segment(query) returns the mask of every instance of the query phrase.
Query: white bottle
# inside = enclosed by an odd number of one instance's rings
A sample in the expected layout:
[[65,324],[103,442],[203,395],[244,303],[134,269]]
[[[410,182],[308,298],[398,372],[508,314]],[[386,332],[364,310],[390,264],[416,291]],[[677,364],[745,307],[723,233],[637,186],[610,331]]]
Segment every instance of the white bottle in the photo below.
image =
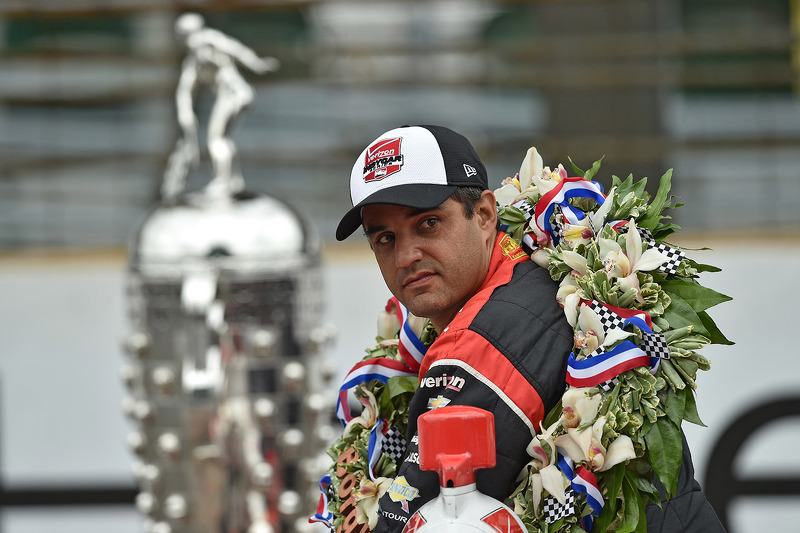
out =
[[424,470],[434,470],[439,473],[441,490],[438,497],[422,506],[409,520],[402,533],[527,533],[524,525],[512,510],[499,501],[478,491],[475,482],[475,471],[482,468],[492,468],[496,462],[494,419],[490,412],[472,406],[448,406],[422,414],[418,420],[420,468]]

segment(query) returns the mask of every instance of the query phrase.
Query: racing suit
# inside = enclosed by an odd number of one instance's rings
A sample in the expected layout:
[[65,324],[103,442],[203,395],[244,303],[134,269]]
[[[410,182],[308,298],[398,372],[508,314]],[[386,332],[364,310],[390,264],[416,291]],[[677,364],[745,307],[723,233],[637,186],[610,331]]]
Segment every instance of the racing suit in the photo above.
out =
[[395,481],[380,500],[381,509],[376,533],[400,532],[409,518],[419,507],[439,494],[438,474],[418,468],[417,416],[428,410],[447,405],[472,405],[492,412],[495,416],[497,467],[476,472],[479,491],[502,501],[513,491],[515,478],[529,460],[526,447],[537,432],[544,415],[557,403],[565,389],[566,362],[573,344],[573,332],[555,298],[557,287],[546,270],[533,263],[510,237],[500,231],[495,243],[487,275],[482,285],[429,348],[422,362],[419,388],[411,401],[406,455],[398,470]]
[[[487,275],[482,285],[428,349],[421,366],[419,387],[410,404],[407,450],[394,481],[380,501],[379,520],[374,533],[399,533],[416,510],[439,494],[438,473],[419,469],[417,417],[426,411],[447,405],[471,405],[493,412],[495,419],[497,466],[476,472],[477,490],[502,501],[513,491],[517,475],[530,459],[525,449],[537,432],[545,415],[559,400],[565,389],[567,358],[573,346],[573,331],[556,300],[557,285],[546,270],[533,263],[510,237],[500,231],[496,239]],[[677,494],[662,503],[662,507],[651,504],[647,507],[648,531],[670,533],[682,531],[717,532],[724,530],[693,476],[693,468],[686,441]]]

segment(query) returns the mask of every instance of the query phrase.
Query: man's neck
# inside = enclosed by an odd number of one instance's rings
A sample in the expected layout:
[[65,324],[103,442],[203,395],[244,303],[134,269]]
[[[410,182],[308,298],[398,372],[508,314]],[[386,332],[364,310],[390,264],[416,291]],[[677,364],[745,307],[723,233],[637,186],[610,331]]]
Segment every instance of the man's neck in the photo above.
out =
[[[469,295],[467,299],[462,304],[459,310],[478,292],[483,285],[486,279],[490,274],[490,270],[493,256],[495,252],[494,248],[497,242],[499,231],[495,231],[494,235],[488,243],[489,251],[488,256],[488,260],[480,286],[476,291]],[[450,323],[458,312],[456,312],[451,316],[443,318],[431,319],[431,323],[438,334],[441,334]]]

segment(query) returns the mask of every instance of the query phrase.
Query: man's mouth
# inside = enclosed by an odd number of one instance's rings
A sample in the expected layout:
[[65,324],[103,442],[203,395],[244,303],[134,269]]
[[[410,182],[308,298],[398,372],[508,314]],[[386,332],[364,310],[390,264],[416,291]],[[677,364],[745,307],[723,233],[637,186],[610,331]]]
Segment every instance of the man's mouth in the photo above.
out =
[[424,284],[432,278],[434,274],[431,272],[423,272],[414,274],[406,278],[403,283],[403,288],[413,288]]

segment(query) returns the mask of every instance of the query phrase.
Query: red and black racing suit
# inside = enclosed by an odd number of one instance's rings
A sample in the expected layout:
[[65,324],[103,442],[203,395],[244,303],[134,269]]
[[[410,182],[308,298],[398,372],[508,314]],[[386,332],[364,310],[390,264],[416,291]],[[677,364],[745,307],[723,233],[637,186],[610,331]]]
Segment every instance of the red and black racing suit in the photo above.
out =
[[391,487],[380,501],[381,513],[376,532],[400,532],[407,520],[420,506],[439,494],[438,474],[419,469],[416,421],[418,416],[428,410],[446,405],[473,405],[494,413],[496,433],[497,467],[476,472],[479,491],[501,500],[506,499],[513,489],[516,477],[528,460],[526,449],[547,411],[557,403],[565,389],[566,362],[573,344],[573,332],[555,298],[557,286],[546,270],[533,263],[510,237],[501,232],[496,239],[487,276],[479,289],[427,350],[420,372],[420,385],[411,402],[406,456],[398,470],[396,479],[404,478],[401,491]]

